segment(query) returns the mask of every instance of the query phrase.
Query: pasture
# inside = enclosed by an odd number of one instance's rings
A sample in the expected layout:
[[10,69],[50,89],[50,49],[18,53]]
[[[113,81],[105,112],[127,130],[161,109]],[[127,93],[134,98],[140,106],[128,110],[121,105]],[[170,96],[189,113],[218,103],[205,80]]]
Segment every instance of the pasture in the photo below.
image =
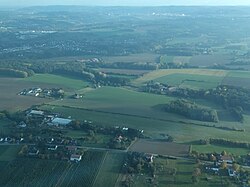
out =
[[24,81],[26,81],[36,83],[50,84],[57,85],[57,87],[61,87],[65,89],[68,88],[68,89],[72,89],[76,90],[81,89],[87,86],[88,84],[88,83],[81,80],[76,79],[65,76],[56,75],[50,74],[35,74],[35,75],[24,79]]
[[173,143],[158,141],[148,140],[144,139],[140,139],[134,143],[129,149],[129,151],[138,152],[148,153],[153,154],[168,156],[171,156],[184,157],[188,156],[189,150],[189,146],[187,145]]

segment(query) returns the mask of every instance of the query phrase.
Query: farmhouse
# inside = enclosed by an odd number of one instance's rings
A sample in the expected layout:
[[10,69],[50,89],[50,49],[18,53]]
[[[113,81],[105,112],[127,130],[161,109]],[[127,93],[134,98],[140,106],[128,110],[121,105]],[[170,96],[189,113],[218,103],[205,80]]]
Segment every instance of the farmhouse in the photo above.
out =
[[58,146],[56,145],[52,145],[48,147],[48,150],[54,151],[57,150]]
[[36,117],[43,117],[44,115],[44,111],[32,110],[28,113],[29,116]]
[[82,155],[80,155],[72,154],[70,158],[70,161],[75,161],[77,162],[81,161],[82,157]]
[[229,164],[232,164],[234,160],[233,157],[225,155],[226,156],[221,156],[220,160],[221,162],[225,162]]
[[63,126],[67,125],[72,122],[72,120],[63,118],[55,118],[51,121],[52,125],[57,125],[55,126],[61,125],[65,125]]
[[28,153],[29,156],[35,156],[39,154],[39,150],[35,147],[33,147],[33,146],[29,148]]

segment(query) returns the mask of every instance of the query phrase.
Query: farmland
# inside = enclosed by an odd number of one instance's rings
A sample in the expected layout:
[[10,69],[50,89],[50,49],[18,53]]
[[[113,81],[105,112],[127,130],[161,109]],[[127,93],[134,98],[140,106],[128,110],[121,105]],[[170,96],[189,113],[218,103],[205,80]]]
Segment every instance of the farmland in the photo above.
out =
[[15,159],[20,149],[20,146],[13,145],[7,146],[9,145],[2,145],[4,146],[0,146],[0,161],[11,161]]
[[140,139],[130,147],[130,151],[138,152],[142,152],[154,154],[163,155],[167,155],[183,157],[187,156],[189,151],[189,146],[185,145],[177,144],[175,143],[161,142],[149,140],[144,140]]
[[78,80],[76,79],[63,76],[50,74],[37,74],[33,76],[25,79],[23,80],[25,81],[38,84],[51,84],[60,86],[63,88],[65,88],[77,90],[83,88],[87,86],[87,83],[82,80]]
[[[250,63],[250,15],[249,7],[153,7],[115,7],[47,6],[24,8],[13,10],[0,10],[0,91],[0,186],[14,187],[23,186],[46,186],[126,187],[130,186],[139,187],[155,186],[164,187],[201,187],[246,186],[250,184],[250,173],[243,171],[250,166],[250,93],[250,75],[249,71]],[[231,164],[224,165],[222,156],[233,157],[239,168],[232,164],[236,173],[234,177],[228,176],[227,169],[231,168]],[[223,169],[224,174],[207,172],[203,166],[208,163],[215,166],[215,171]],[[201,170],[197,175],[195,169]]]
[[194,75],[211,76],[222,77],[222,78],[226,76],[227,72],[228,71],[222,70],[215,70],[197,69],[171,69],[167,70],[159,70],[153,71],[135,80],[133,83],[137,85],[139,84],[143,84],[144,83],[151,80],[155,80],[168,75],[177,74],[190,75]]
[[123,153],[116,153],[108,152],[102,165],[97,176],[96,180],[94,184],[94,187],[105,186],[115,186],[116,182],[121,171],[124,160],[125,154]]
[[42,186],[46,183],[47,186],[82,186],[83,183],[85,187],[92,186],[105,154],[106,153],[100,152],[85,152],[85,154],[82,161],[78,163],[71,163],[63,161],[44,160],[30,159],[24,159],[20,158],[13,161],[3,168],[1,168],[1,172],[4,175],[1,175],[0,184],[2,186],[15,186],[19,185],[30,186]]
[[172,86],[178,86],[183,88],[198,89],[209,89],[217,87],[221,82],[223,79],[223,77],[219,76],[198,75],[192,74],[180,74],[176,73],[178,74],[173,74],[167,75],[157,79],[155,79],[155,81]]

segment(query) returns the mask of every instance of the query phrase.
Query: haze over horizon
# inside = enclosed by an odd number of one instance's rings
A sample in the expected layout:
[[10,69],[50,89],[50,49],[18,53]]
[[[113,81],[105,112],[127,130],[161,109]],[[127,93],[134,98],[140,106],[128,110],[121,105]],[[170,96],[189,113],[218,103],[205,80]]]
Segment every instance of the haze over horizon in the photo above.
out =
[[250,1],[248,0],[202,0],[204,1],[198,0],[145,0],[136,0],[138,1],[130,0],[105,0],[107,1],[101,0],[36,0],[38,1],[30,0],[1,0],[0,2],[0,6],[33,6],[37,6],[58,5],[74,5],[95,6],[169,6],[173,5],[178,6],[250,6]]

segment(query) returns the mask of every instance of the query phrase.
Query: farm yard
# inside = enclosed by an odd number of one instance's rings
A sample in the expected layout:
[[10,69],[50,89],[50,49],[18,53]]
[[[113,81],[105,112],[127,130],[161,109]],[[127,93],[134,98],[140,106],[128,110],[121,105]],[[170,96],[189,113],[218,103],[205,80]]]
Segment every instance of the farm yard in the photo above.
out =
[[183,157],[187,157],[189,152],[189,146],[187,145],[172,143],[166,142],[162,142],[151,140],[146,140],[140,139],[134,143],[130,148],[129,150],[131,151],[138,152],[154,154],[159,155],[170,156]]

